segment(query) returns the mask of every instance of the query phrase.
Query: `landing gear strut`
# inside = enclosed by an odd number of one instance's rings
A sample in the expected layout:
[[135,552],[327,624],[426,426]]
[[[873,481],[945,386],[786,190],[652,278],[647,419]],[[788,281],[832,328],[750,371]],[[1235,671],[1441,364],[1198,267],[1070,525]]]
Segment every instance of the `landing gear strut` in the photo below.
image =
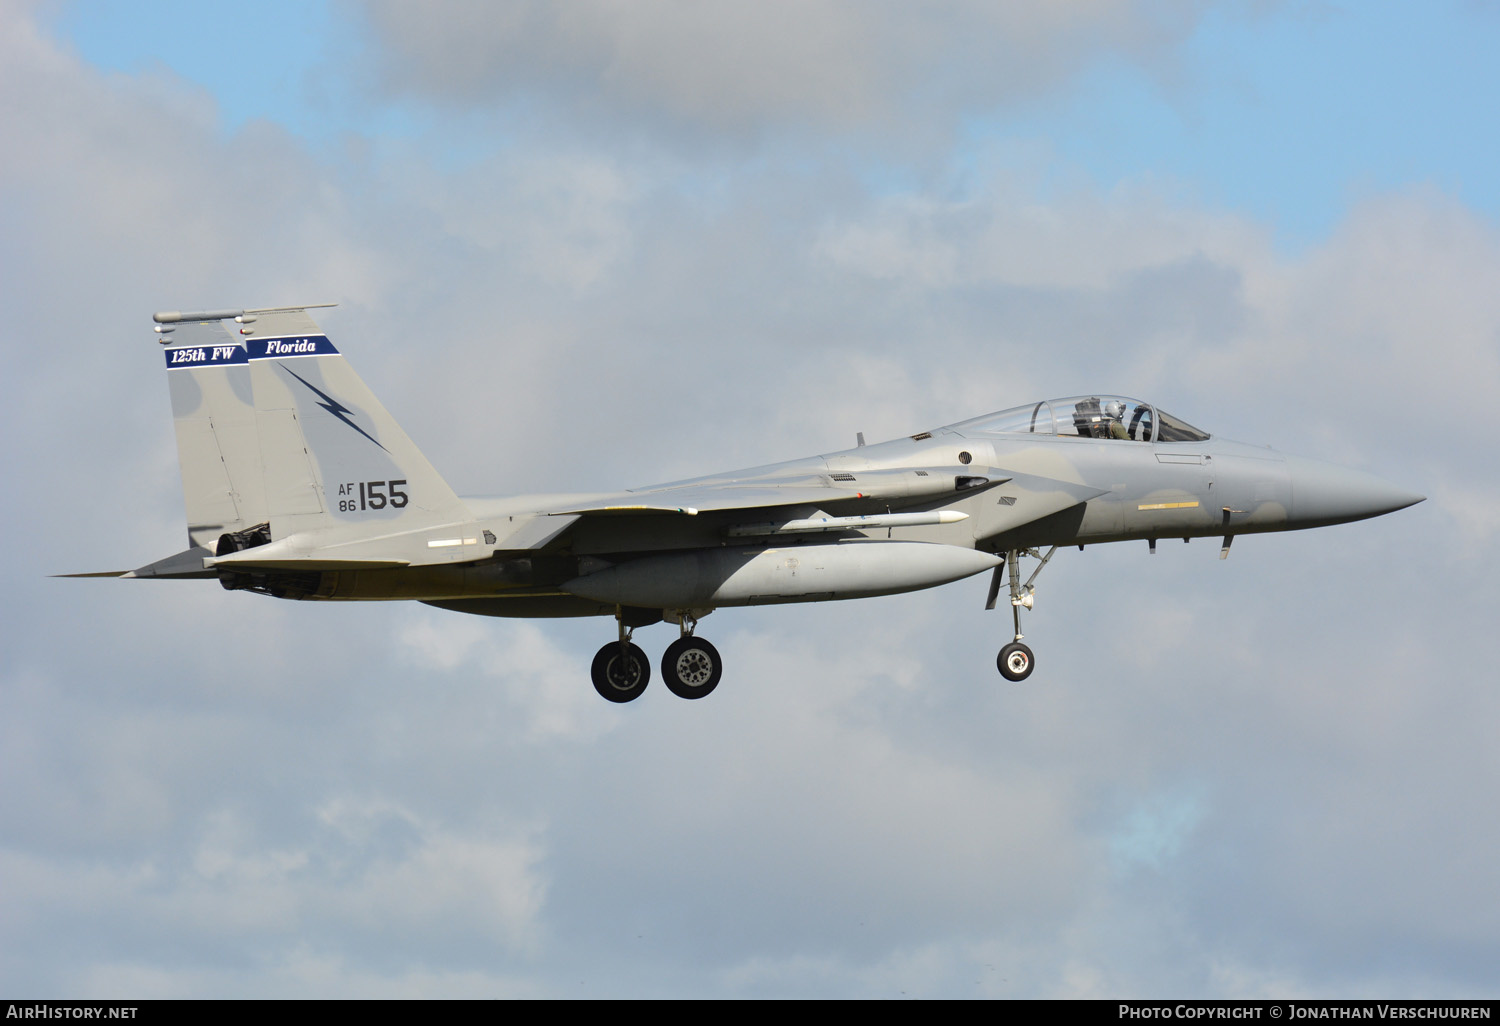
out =
[[[1013,613],[1015,633],[1014,641],[1001,649],[997,658],[998,671],[1008,680],[1019,682],[1028,678],[1034,667],[1035,661],[1033,651],[1022,642],[1023,636],[1020,625],[1020,611],[1022,607],[1032,609],[1034,601],[1034,581],[1057,550],[1057,546],[1052,546],[1044,557],[1035,549],[1006,551],[1006,566],[995,568],[985,609],[992,609],[996,607],[1003,572],[1008,572],[1010,596]],[[1020,582],[1019,558],[1023,554],[1038,558],[1040,562],[1023,586]]]
[[599,694],[610,701],[620,703],[632,701],[644,691],[650,680],[650,664],[642,650],[629,641],[633,631],[620,619],[618,641],[607,644],[598,651],[592,663],[591,674],[594,687]]

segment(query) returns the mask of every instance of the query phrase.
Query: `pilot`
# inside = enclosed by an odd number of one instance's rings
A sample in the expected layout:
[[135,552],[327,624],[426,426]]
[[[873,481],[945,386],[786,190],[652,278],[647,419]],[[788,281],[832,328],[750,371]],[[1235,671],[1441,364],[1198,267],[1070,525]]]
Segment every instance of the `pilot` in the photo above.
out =
[[1130,434],[1123,421],[1126,406],[1120,400],[1111,400],[1104,404],[1105,422],[1109,439],[1130,440]]

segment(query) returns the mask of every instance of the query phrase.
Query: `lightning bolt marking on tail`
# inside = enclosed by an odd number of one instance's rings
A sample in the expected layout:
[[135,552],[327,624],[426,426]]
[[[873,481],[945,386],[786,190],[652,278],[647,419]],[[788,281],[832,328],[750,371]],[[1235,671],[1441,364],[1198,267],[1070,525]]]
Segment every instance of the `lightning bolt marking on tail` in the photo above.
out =
[[323,400],[317,404],[341,421],[365,437],[384,451],[389,451],[379,442],[350,419],[354,415],[352,411],[345,407],[336,400],[283,365],[284,370]]

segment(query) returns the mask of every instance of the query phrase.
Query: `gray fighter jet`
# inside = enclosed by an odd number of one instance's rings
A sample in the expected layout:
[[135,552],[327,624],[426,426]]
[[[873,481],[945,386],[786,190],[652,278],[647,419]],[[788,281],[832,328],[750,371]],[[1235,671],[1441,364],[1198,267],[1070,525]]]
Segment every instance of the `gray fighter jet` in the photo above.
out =
[[[1132,540],[1219,537],[1223,558],[1236,535],[1320,527],[1386,514],[1424,499],[1368,474],[1212,436],[1147,402],[1104,394],[1044,400],[889,441],[825,455],[615,493],[461,499],[451,490],[302,308],[156,313],[156,331],[165,353],[188,524],[188,549],[133,571],[84,576],[217,580],[224,588],[300,600],[415,600],[458,612],[507,617],[612,616],[619,630],[594,658],[591,675],[597,692],[615,703],[636,699],[650,682],[651,664],[631,639],[634,629],[666,620],[681,629],[660,663],[667,688],[683,698],[703,698],[720,683],[720,653],[694,632],[700,620],[718,607],[858,598],[918,590],[992,571],[987,609],[1008,586],[1015,638],[998,653],[998,672],[1011,681],[1027,679],[1035,662],[1020,629],[1020,609],[1032,609],[1036,577],[1060,546]],[[1022,557],[1037,563],[1023,582]]]

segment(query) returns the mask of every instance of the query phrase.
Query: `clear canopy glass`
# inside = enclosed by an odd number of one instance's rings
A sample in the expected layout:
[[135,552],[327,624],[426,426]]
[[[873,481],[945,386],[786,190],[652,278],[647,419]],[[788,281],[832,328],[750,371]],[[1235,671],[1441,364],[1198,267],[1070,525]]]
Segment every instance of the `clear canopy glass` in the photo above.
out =
[[1207,440],[1210,435],[1146,403],[1128,397],[1092,395],[1046,400],[955,424],[953,428],[961,433],[1030,433],[1125,441],[1190,442]]

